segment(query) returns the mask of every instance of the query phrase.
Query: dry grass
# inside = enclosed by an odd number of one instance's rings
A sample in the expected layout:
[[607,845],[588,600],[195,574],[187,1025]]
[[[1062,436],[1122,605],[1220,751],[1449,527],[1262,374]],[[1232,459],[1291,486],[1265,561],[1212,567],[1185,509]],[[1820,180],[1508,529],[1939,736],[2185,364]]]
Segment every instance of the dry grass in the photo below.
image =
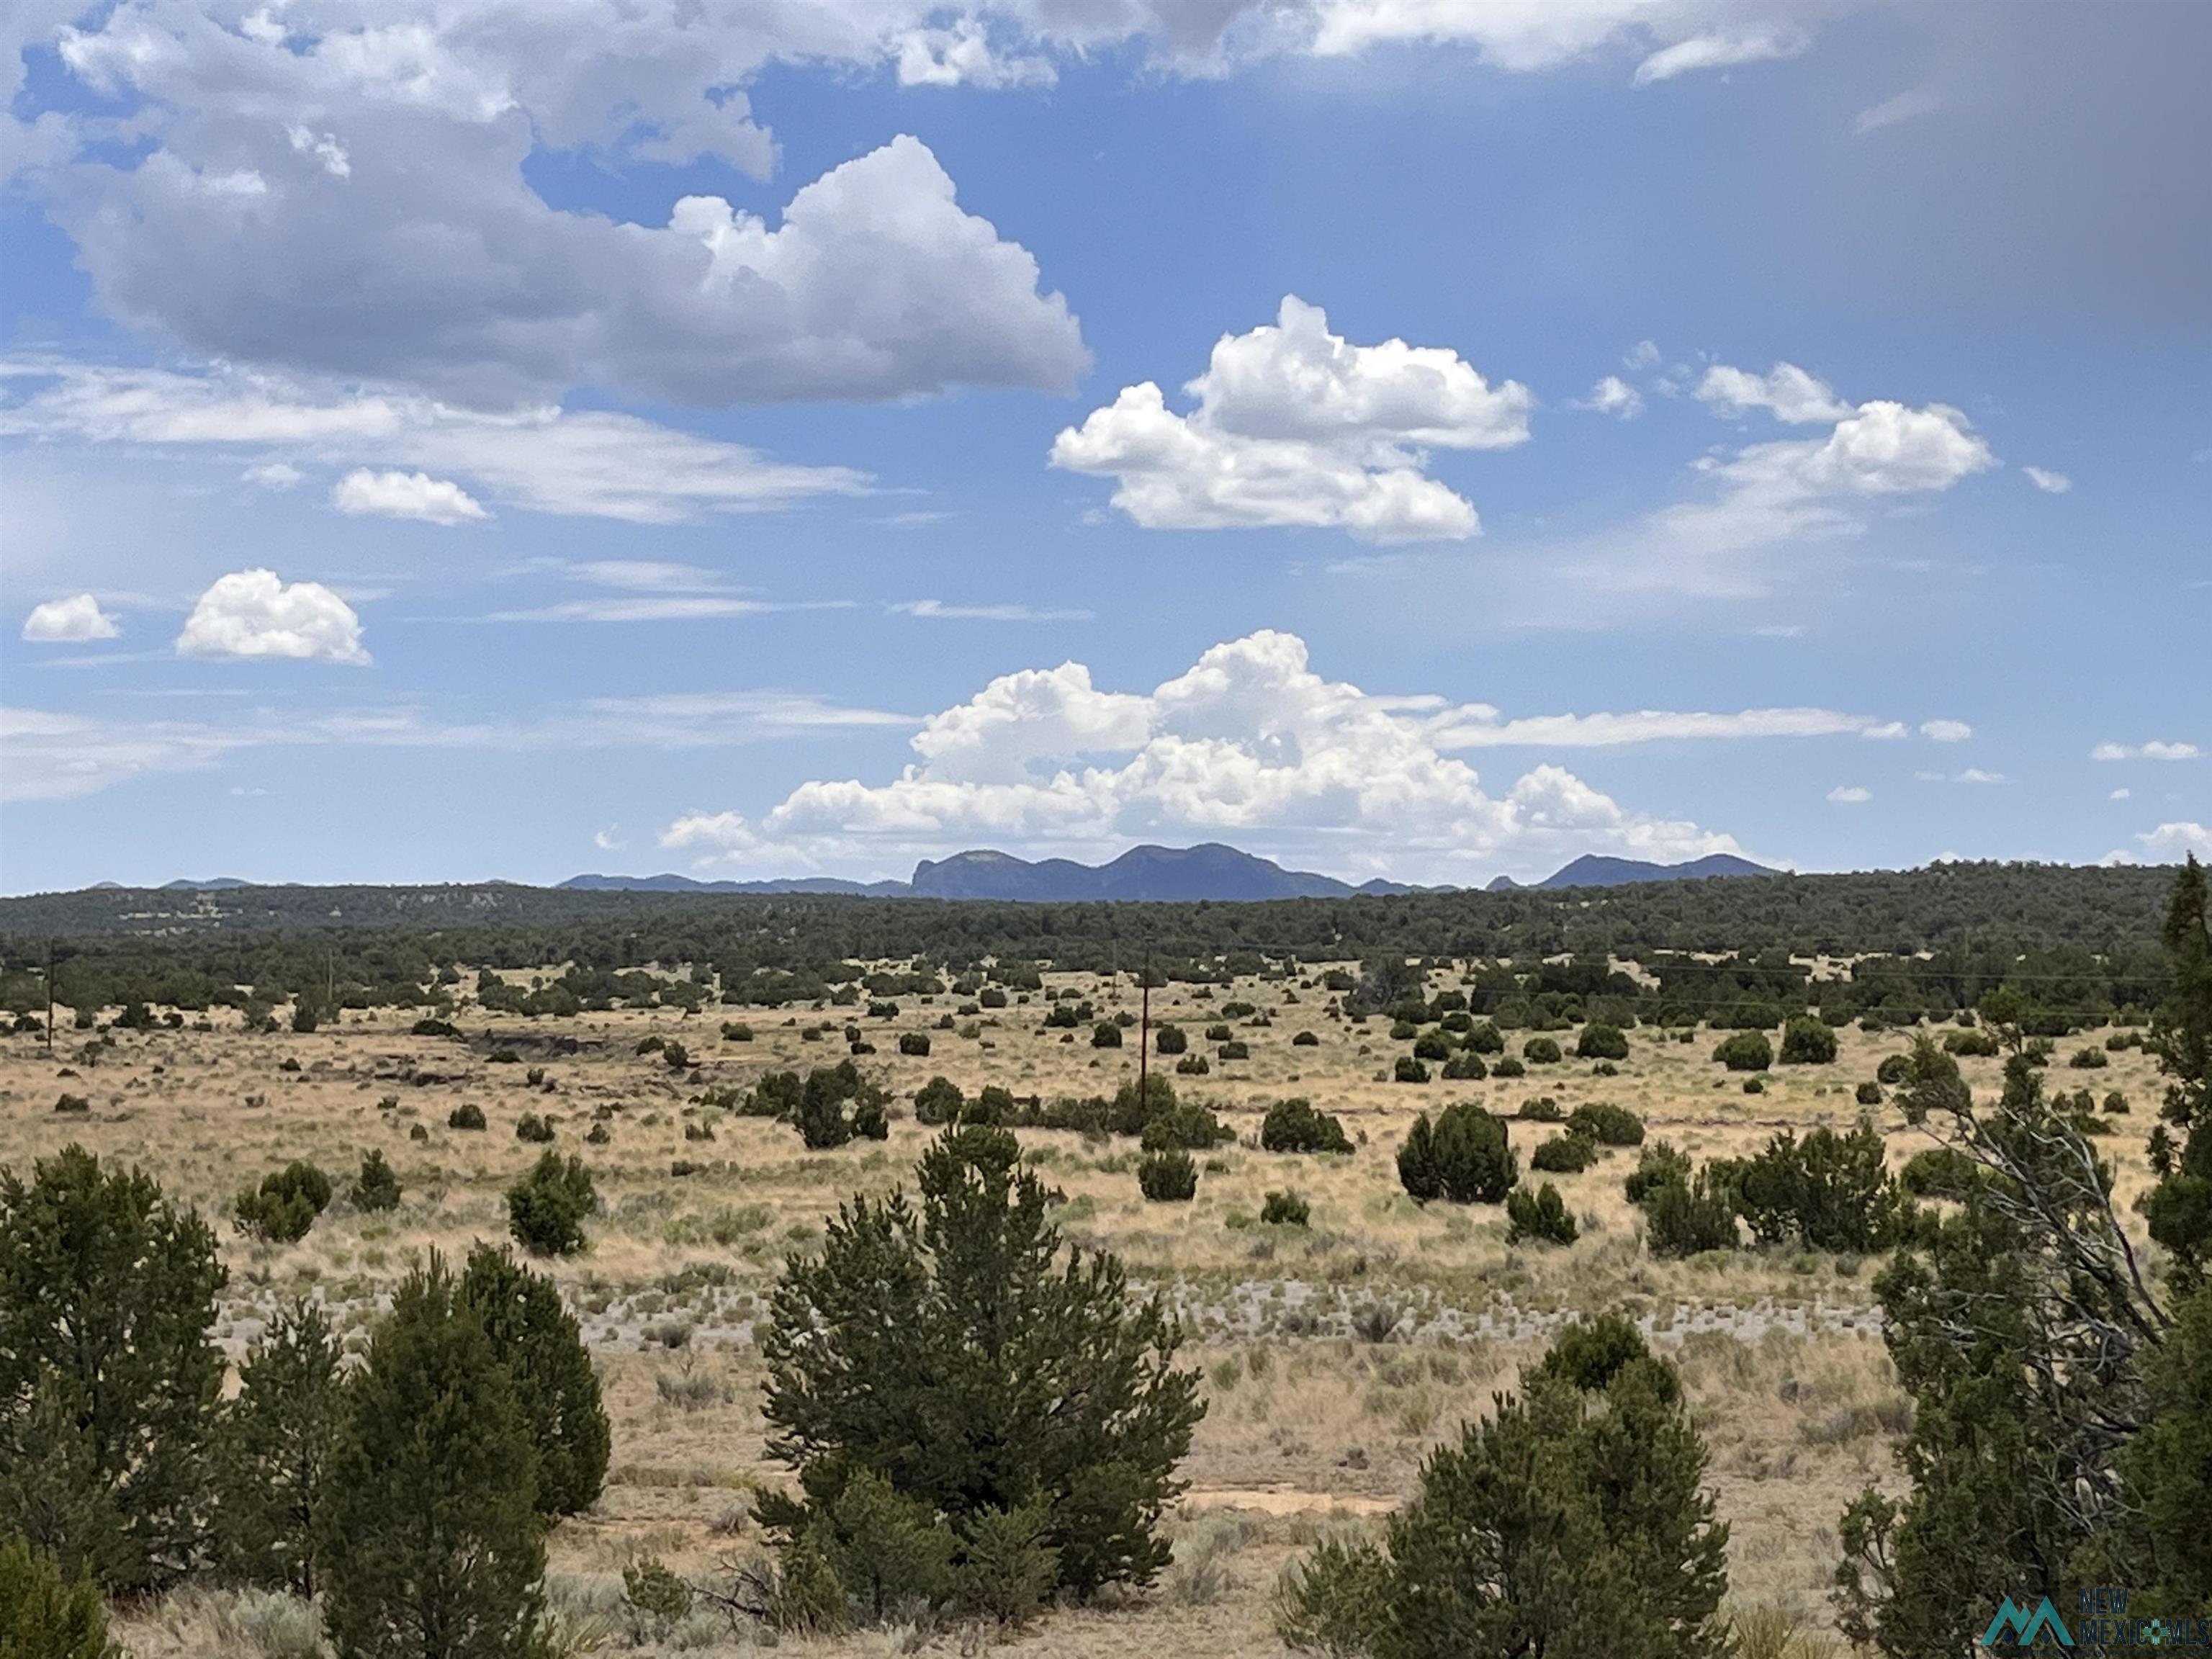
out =
[[[1140,1279],[1174,1293],[1193,1325],[1211,1406],[1191,1455],[1176,1565],[1152,1595],[1058,1617],[1004,1647],[1015,1654],[1224,1658],[1279,1651],[1265,1610],[1276,1576],[1324,1524],[1374,1524],[1414,1486],[1422,1455],[1505,1388],[1564,1317],[1607,1309],[1644,1318],[1680,1358],[1711,1455],[1745,1630],[1778,1656],[1820,1655],[1837,1513],[1860,1485],[1890,1478],[1887,1449],[1907,1418],[1870,1322],[1872,1263],[1778,1251],[1662,1263],[1646,1255],[1620,1188],[1632,1151],[1556,1181],[1583,1232],[1567,1249],[1508,1249],[1501,1211],[1414,1206],[1397,1188],[1393,1154],[1415,1111],[1466,1098],[1508,1113],[1529,1097],[1621,1103],[1696,1159],[1749,1152],[1776,1129],[1856,1121],[1852,1088],[1907,1040],[1844,1030],[1836,1066],[1776,1069],[1756,1097],[1711,1061],[1712,1034],[1686,1045],[1639,1030],[1616,1077],[1571,1060],[1513,1081],[1394,1085],[1388,1024],[1330,1019],[1326,992],[1255,984],[1154,993],[1153,1020],[1182,1025],[1198,1054],[1223,1002],[1255,1002],[1273,1024],[1231,1023],[1252,1057],[1176,1083],[1222,1113],[1240,1139],[1207,1157],[1194,1204],[1153,1206],[1139,1197],[1128,1144],[1024,1131],[1031,1155],[1067,1196],[1067,1233],[1121,1253]],[[902,1099],[933,1075],[1044,1095],[1107,1093],[1136,1073],[1136,1047],[1102,1051],[1037,1029],[1043,1002],[965,1016],[947,996],[903,1000],[896,1020],[840,1011],[620,1012],[544,1023],[463,1012],[471,1043],[409,1036],[411,1013],[353,1013],[315,1033],[115,1032],[112,1048],[64,1031],[50,1060],[30,1037],[0,1038],[0,1160],[21,1168],[72,1141],[152,1171],[172,1192],[222,1216],[241,1183],[304,1156],[348,1183],[363,1153],[381,1150],[406,1187],[398,1212],[362,1217],[339,1202],[297,1246],[267,1247],[220,1227],[231,1279],[220,1332],[238,1352],[282,1297],[317,1294],[358,1333],[390,1285],[427,1253],[505,1237],[502,1188],[544,1150],[514,1136],[523,1112],[550,1115],[561,1149],[586,1153],[605,1203],[585,1255],[554,1267],[599,1354],[617,1433],[613,1472],[600,1504],[554,1534],[555,1590],[578,1642],[627,1650],[642,1636],[621,1618],[619,1570],[642,1553],[703,1577],[750,1547],[747,1493],[781,1473],[765,1461],[751,1325],[786,1252],[809,1248],[841,1197],[896,1186],[931,1132],[897,1120],[890,1141],[810,1154],[788,1127],[694,1106],[703,1089],[843,1059],[848,1018],[878,1050],[863,1062]],[[141,1655],[286,1655],[281,1613],[203,1595],[180,1598],[126,1626]],[[2103,1146],[2118,1167],[2123,1212],[2148,1178],[2140,1149],[2158,1085],[2139,1050],[2091,1073],[2067,1070],[2065,1042],[2051,1086],[2125,1091],[2137,1109]],[[1350,1158],[1281,1158],[1255,1150],[1260,1114],[1294,1093],[1340,1115],[1357,1146]],[[972,1650],[975,1632],[878,1634],[836,1644],[838,1652]],[[1313,1203],[1310,1230],[1258,1225],[1264,1194],[1289,1187]],[[745,1644],[698,1615],[658,1644],[734,1654]],[[1133,988],[1053,975],[1111,1012],[1137,1006]],[[635,1043],[653,1033],[684,1043],[696,1068],[678,1075]],[[1927,1143],[1890,1113],[1881,1118],[1896,1164]],[[450,1130],[447,1114],[465,1101],[484,1109],[485,1133]],[[1511,1138],[1524,1158],[1553,1127],[1516,1122]],[[898,1032],[927,1030],[930,1057],[899,1056]],[[1995,1089],[1996,1061],[1966,1061],[1977,1091]],[[721,1041],[724,1015],[749,1023],[754,1042]],[[89,1114],[55,1114],[62,1091],[89,1097]]]

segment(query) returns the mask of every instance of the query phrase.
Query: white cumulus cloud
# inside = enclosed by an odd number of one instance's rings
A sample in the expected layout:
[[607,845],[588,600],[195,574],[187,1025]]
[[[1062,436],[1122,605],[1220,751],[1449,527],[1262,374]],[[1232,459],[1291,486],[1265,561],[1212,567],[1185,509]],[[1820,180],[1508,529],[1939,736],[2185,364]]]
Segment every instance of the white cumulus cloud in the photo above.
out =
[[1969,740],[1973,734],[1971,724],[1955,720],[1940,719],[1923,722],[1918,729],[1922,736],[1932,741],[1942,743],[1952,743]]
[[80,643],[118,638],[121,630],[116,620],[102,610],[95,596],[88,592],[40,603],[27,614],[20,635],[24,641],[40,643]]
[[2179,863],[2192,853],[2200,861],[2212,862],[2212,827],[2190,821],[2166,822],[2134,837],[2141,850],[2117,849],[2106,856],[2106,863]]
[[1358,346],[1329,331],[1324,312],[1292,296],[1283,300],[1276,322],[1217,342],[1207,370],[1183,388],[1198,404],[1188,416],[1170,410],[1155,382],[1124,387],[1114,402],[1057,435],[1049,455],[1054,467],[1115,479],[1113,504],[1146,528],[1334,527],[1376,543],[1461,538],[1480,533],[1474,505],[1424,471],[1428,448],[1496,450],[1527,441],[1532,394],[1512,380],[1494,386],[1450,348],[1411,346],[1401,339]]
[[1738,849],[1730,836],[1633,812],[1555,764],[1539,764],[1494,794],[1467,763],[1445,754],[1435,723],[1446,707],[1439,698],[1376,696],[1312,672],[1303,640],[1265,630],[1209,648],[1189,670],[1145,693],[1102,688],[1079,662],[1000,676],[967,702],[928,717],[910,741],[914,759],[889,781],[823,780],[804,783],[763,814],[698,811],[672,822],[660,840],[710,866],[872,865],[980,841],[1040,842],[1091,852],[1141,838],[1231,836],[1292,856],[1322,859],[1344,836],[1359,844],[1352,857],[1458,879],[1507,860],[1524,868],[1593,848],[1669,860]]
[[422,472],[377,471],[361,467],[347,474],[333,489],[331,503],[340,512],[351,515],[370,515],[422,521],[447,526],[488,519],[489,514],[457,483]]
[[310,580],[285,584],[271,570],[252,568],[221,576],[201,594],[174,645],[179,655],[320,660],[366,666],[372,660],[362,644],[361,620],[349,605],[330,589]]
[[1598,412],[1610,414],[1625,420],[1634,418],[1644,410],[1644,400],[1638,390],[1619,376],[1607,375],[1598,381],[1582,406]]
[[1832,802],[1847,805],[1864,804],[1872,799],[1872,791],[1862,786],[1838,786],[1829,791],[1826,799]]

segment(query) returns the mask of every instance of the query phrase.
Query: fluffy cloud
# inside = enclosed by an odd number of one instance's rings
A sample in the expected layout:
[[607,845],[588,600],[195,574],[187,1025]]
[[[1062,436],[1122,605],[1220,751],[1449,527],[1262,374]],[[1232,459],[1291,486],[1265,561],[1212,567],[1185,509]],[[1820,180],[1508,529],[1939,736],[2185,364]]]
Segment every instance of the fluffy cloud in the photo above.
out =
[[2023,466],[2022,472],[2039,490],[2053,495],[2067,493],[2072,487],[2072,481],[2067,475],[2034,466]]
[[1846,805],[1859,805],[1872,800],[1872,792],[1863,786],[1838,786],[1829,791],[1826,799],[1831,802]]
[[[590,148],[613,163],[719,156],[764,173],[772,151],[733,86],[780,50],[672,3],[605,9],[463,3],[380,9],[374,21],[298,8],[263,32],[232,33],[196,7],[146,0],[58,35],[60,61],[94,94],[132,104],[133,157],[95,149],[32,181],[48,213],[73,238],[100,302],[118,319],[212,359],[414,387],[474,407],[531,404],[585,386],[685,404],[913,397],[963,384],[1069,391],[1088,362],[1076,321],[1026,251],[958,206],[953,182],[921,141],[902,136],[799,188],[775,227],[716,195],[685,196],[651,227],[550,206],[524,175],[538,149]],[[826,9],[795,23],[789,46],[878,52]]]
[[179,655],[311,659],[365,666],[371,659],[362,642],[360,617],[346,602],[325,586],[307,580],[286,585],[272,572],[257,568],[219,577],[199,598],[174,645]]
[[1081,663],[1001,676],[966,702],[927,718],[911,741],[915,759],[890,781],[822,781],[803,784],[757,819],[727,811],[686,814],[663,832],[662,845],[694,854],[703,865],[872,863],[976,840],[1042,842],[1092,852],[1138,838],[1223,836],[1307,857],[1348,836],[1360,847],[1351,860],[1462,879],[1507,860],[1523,869],[1590,848],[1674,859],[1735,848],[1730,837],[1633,813],[1556,765],[1537,765],[1498,794],[1487,793],[1474,769],[1441,751],[1435,725],[1444,710],[1439,699],[1378,696],[1315,674],[1297,636],[1267,630],[1212,647],[1187,672],[1143,694],[1101,689]]
[[1936,403],[1916,408],[1887,398],[1849,405],[1817,379],[1785,362],[1762,377],[1723,364],[1709,368],[1697,394],[1723,414],[1738,415],[1760,409],[1791,424],[1832,423],[1826,435],[1765,441],[1698,459],[1692,468],[1709,485],[1705,498],[1681,501],[1648,515],[1574,572],[1612,592],[1631,598],[1658,590],[1719,598],[1750,598],[1771,592],[1775,576],[1765,556],[1778,546],[1856,534],[1891,497],[1938,494],[1999,463],[1989,446],[1957,408]]
[[2153,830],[2134,836],[2141,850],[2118,849],[2107,855],[2105,863],[2179,863],[2192,853],[2202,861],[2212,861],[2212,827],[2192,822],[2181,821],[2160,823]]
[[1582,406],[1595,411],[1613,415],[1621,419],[1633,419],[1644,410],[1644,398],[1634,387],[1618,376],[1607,375],[1599,380]]
[[2091,752],[2090,759],[2099,762],[2116,762],[2141,759],[2160,761],[2185,761],[2197,758],[2201,750],[2194,744],[2179,741],[2153,740],[2136,744],[2106,742],[2097,744]]
[[1283,300],[1276,323],[1217,341],[1207,371],[1184,386],[1198,405],[1188,416],[1170,411],[1154,382],[1125,387],[1114,402],[1058,434],[1049,455],[1054,467],[1116,479],[1112,502],[1146,528],[1306,527],[1344,529],[1360,538],[1382,543],[1473,537],[1480,528],[1473,504],[1423,471],[1428,447],[1492,450],[1526,442],[1532,394],[1515,380],[1492,385],[1451,349],[1413,347],[1395,338],[1374,346],[1355,345],[1328,331],[1325,313],[1291,296]]
[[274,458],[247,469],[248,481],[266,488],[286,488],[305,476],[297,462],[349,466],[367,459],[459,475],[500,505],[540,512],[655,524],[686,521],[709,514],[775,510],[817,495],[859,494],[868,487],[865,477],[845,468],[781,465],[740,445],[688,434],[620,412],[532,409],[499,415],[476,414],[420,398],[219,370],[188,373],[36,361],[0,364],[0,385],[28,390],[0,408],[0,433],[94,443],[202,448],[229,466],[241,447],[268,449]]
[[1972,728],[1968,723],[1953,720],[1932,720],[1922,723],[1919,728],[1922,736],[1932,741],[1942,743],[1952,743],[1969,740],[1972,735]]
[[333,489],[331,503],[341,512],[351,515],[370,515],[417,520],[448,526],[489,518],[485,509],[457,484],[448,480],[433,478],[424,472],[375,471],[362,467],[347,474]]
[[70,597],[47,601],[34,606],[27,617],[20,635],[23,641],[41,643],[79,643],[117,638],[121,631],[116,621],[104,611],[94,594],[82,593]]
[[1786,362],[1778,363],[1764,377],[1727,365],[1711,366],[1696,386],[1696,397],[1725,414],[1740,415],[1763,409],[1779,420],[1793,423],[1831,423],[1844,420],[1854,412],[1850,405],[1840,401],[1829,386],[1802,368]]

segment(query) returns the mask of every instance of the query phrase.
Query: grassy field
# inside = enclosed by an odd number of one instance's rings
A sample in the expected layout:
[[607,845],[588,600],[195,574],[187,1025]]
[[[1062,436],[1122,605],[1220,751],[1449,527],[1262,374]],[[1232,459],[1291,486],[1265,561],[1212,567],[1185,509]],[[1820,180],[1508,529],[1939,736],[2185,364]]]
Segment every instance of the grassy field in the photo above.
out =
[[[1683,1366],[1730,1540],[1735,1603],[1811,1627],[1795,1651],[1821,1652],[1838,1512],[1863,1484],[1890,1480],[1888,1446],[1910,1418],[1881,1344],[1869,1261],[1779,1250],[1656,1261],[1620,1190],[1632,1151],[1556,1181],[1583,1230],[1569,1248],[1508,1248],[1502,1208],[1414,1206],[1398,1188],[1394,1153],[1415,1112],[1466,1099],[1510,1115],[1528,1098],[1620,1103],[1696,1159],[1752,1152],[1778,1128],[1855,1123],[1854,1089],[1909,1037],[1844,1030],[1835,1065],[1775,1068],[1755,1096],[1711,1059],[1715,1033],[1686,1043],[1641,1029],[1613,1077],[1571,1058],[1513,1080],[1397,1085],[1388,1020],[1348,1023],[1310,983],[1156,990],[1152,1012],[1211,1055],[1206,1028],[1226,1022],[1251,1055],[1175,1082],[1221,1114],[1239,1139],[1206,1156],[1194,1204],[1147,1205],[1137,1193],[1133,1143],[1024,1130],[1030,1157],[1067,1195],[1061,1224],[1074,1241],[1111,1249],[1184,1310],[1210,1402],[1188,1463],[1175,1565],[1152,1592],[1054,1618],[1000,1647],[1036,1656],[1278,1654],[1267,1601],[1281,1568],[1325,1528],[1374,1525],[1413,1488],[1423,1453],[1490,1403],[1565,1318],[1605,1309],[1637,1317]],[[465,1041],[410,1036],[413,1011],[351,1012],[313,1034],[250,1034],[220,1011],[210,1030],[60,1033],[50,1058],[33,1036],[0,1039],[0,1161],[21,1168],[72,1141],[147,1170],[219,1219],[240,1185],[302,1157],[347,1183],[364,1152],[382,1151],[406,1187],[397,1212],[363,1217],[338,1202],[296,1246],[259,1245],[218,1219],[230,1277],[219,1334],[239,1352],[284,1298],[314,1295],[358,1334],[396,1279],[426,1254],[506,1237],[502,1188],[543,1151],[514,1133],[526,1111],[551,1116],[560,1149],[585,1154],[605,1202],[587,1253],[553,1267],[599,1359],[615,1430],[614,1466],[601,1504],[552,1536],[553,1593],[579,1644],[629,1650],[619,1570],[644,1553],[708,1580],[756,1546],[747,1494],[782,1473],[764,1458],[752,1324],[787,1252],[808,1249],[840,1199],[898,1185],[931,1132],[911,1121],[910,1095],[932,1076],[1048,1097],[1109,1093],[1137,1073],[1136,1031],[1116,1050],[1039,1029],[1043,1001],[963,1015],[948,996],[902,1000],[896,1018],[833,1010],[630,1011],[544,1022],[459,1011]],[[708,1088],[844,1059],[848,1018],[877,1051],[860,1062],[896,1097],[890,1140],[809,1153],[789,1127],[693,1104]],[[303,1652],[304,1609],[197,1592],[131,1615],[121,1633],[141,1655]],[[2124,1091],[2136,1110],[2103,1145],[2118,1168],[2123,1214],[2147,1178],[2141,1146],[2159,1085],[2138,1049],[2076,1073],[2067,1059],[2099,1034],[2061,1044],[2050,1086]],[[1340,1115],[1357,1146],[1351,1158],[1279,1157],[1256,1150],[1261,1114],[1293,1094]],[[975,1650],[978,1632],[875,1632],[837,1644],[838,1651]],[[1133,984],[1052,975],[1110,1015],[1138,1006]],[[745,1643],[702,1612],[664,1645],[736,1652]],[[1264,1194],[1281,1188],[1311,1200],[1310,1230],[1258,1224]],[[1876,1111],[1894,1165],[1929,1142],[1887,1107]],[[678,1072],[637,1044],[650,1035],[684,1043],[693,1064]],[[1555,1127],[1514,1123],[1522,1162]],[[1995,1091],[1997,1061],[1965,1062],[1977,1092]],[[484,1132],[447,1126],[461,1103],[483,1108]],[[927,1058],[897,1054],[901,1032],[930,1036]],[[725,1040],[726,1018],[750,1025],[750,1041]],[[1236,1000],[1259,1012],[1224,1022],[1218,1010]],[[56,1112],[65,1092],[90,1109]]]

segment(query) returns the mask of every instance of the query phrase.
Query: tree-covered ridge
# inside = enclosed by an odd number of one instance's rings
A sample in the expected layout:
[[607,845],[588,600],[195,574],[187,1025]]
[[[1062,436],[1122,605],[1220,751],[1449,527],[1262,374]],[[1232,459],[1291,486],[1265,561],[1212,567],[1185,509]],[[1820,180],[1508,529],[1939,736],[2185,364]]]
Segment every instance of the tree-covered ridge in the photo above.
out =
[[1651,884],[1606,889],[1443,893],[1254,903],[1056,905],[784,896],[575,892],[514,886],[246,888],[191,894],[113,888],[0,901],[0,1005],[21,1012],[44,1005],[48,956],[58,954],[58,1000],[121,1006],[137,1000],[190,1008],[235,1000],[240,985],[272,1002],[304,994],[341,1006],[413,1003],[456,967],[525,969],[572,963],[566,989],[582,1004],[635,995],[618,977],[650,964],[688,964],[733,1002],[813,1001],[885,960],[925,964],[955,979],[993,963],[1095,971],[1133,970],[1148,958],[1168,977],[1220,977],[1279,964],[1419,956],[1443,959],[1632,958],[1660,974],[1668,997],[1703,1009],[1718,1005],[1718,981],[1735,974],[1738,1000],[1757,1000],[1803,977],[1788,957],[1887,955],[1896,961],[1856,969],[1853,984],[1884,983],[1882,994],[1826,993],[1918,1012],[1971,1005],[1986,986],[2012,975],[2068,986],[2045,1000],[2087,1010],[2150,1000],[2166,970],[2159,933],[2169,874],[2159,869],[1986,864],[1941,865],[1914,872]]

